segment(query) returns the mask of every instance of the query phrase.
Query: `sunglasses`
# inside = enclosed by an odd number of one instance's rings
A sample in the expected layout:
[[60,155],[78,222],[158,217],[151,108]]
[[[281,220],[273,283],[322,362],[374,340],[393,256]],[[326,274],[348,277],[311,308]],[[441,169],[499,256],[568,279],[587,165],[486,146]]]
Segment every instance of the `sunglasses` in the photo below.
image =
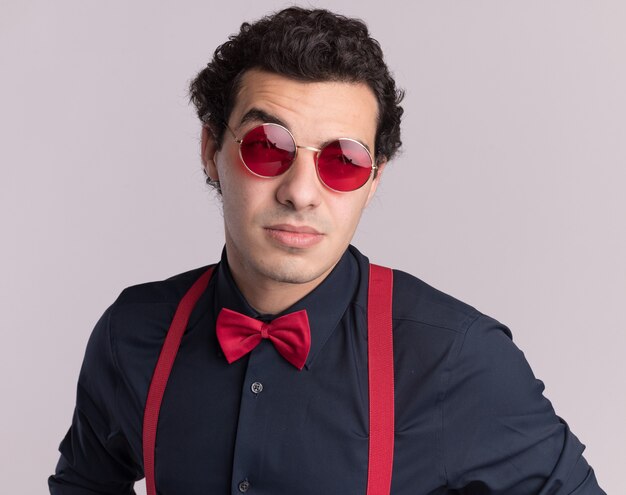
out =
[[279,176],[288,170],[295,160],[299,149],[307,149],[315,152],[315,160],[317,173],[320,180],[327,188],[337,192],[347,192],[356,190],[366,184],[373,172],[377,170],[370,153],[364,145],[354,139],[342,138],[331,141],[320,149],[312,147],[297,145],[293,136],[289,130],[281,125],[273,123],[264,123],[249,130],[240,140],[227,124],[226,126],[239,146],[240,157],[247,169],[253,174],[263,178],[270,178]]

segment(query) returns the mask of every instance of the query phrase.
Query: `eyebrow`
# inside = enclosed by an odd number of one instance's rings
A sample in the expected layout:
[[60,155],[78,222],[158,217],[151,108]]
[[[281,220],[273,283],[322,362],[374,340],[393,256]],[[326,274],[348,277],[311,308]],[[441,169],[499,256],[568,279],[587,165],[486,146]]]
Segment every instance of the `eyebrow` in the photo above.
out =
[[257,108],[252,108],[243,116],[240,122],[239,126],[249,122],[254,122],[259,121],[265,123],[272,123],[280,125],[289,129],[288,125],[279,118],[267,112]]
[[[277,124],[289,129],[288,125],[278,117],[258,108],[252,108],[244,114],[240,122],[239,127],[249,122],[260,122]],[[366,148],[369,153],[372,154],[369,146],[361,140],[354,138],[349,138],[359,143]],[[335,138],[321,144],[320,149],[321,149],[331,142],[335,141]],[[374,157],[372,157],[373,161]]]

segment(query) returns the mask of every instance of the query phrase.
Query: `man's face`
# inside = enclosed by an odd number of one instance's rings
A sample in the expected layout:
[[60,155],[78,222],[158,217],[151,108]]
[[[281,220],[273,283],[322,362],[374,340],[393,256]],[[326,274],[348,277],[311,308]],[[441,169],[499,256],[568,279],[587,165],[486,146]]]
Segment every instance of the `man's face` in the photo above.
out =
[[[295,161],[284,174],[271,178],[259,178],[247,170],[240,158],[238,145],[229,131],[225,130],[223,147],[217,153],[213,139],[206,129],[203,133],[203,160],[209,177],[221,181],[227,257],[236,280],[243,280],[260,288],[271,288],[273,284],[306,284],[314,288],[333,268],[351,241],[362,212],[374,193],[380,178],[380,170],[376,179],[370,178],[362,188],[349,192],[335,192],[324,186],[317,176],[314,151],[299,148]],[[341,82],[300,82],[271,73],[253,70],[245,72],[228,125],[238,138],[271,116],[290,130],[298,145],[320,148],[327,142],[343,137],[355,139],[367,145],[373,157],[378,108],[375,96],[367,85]]]

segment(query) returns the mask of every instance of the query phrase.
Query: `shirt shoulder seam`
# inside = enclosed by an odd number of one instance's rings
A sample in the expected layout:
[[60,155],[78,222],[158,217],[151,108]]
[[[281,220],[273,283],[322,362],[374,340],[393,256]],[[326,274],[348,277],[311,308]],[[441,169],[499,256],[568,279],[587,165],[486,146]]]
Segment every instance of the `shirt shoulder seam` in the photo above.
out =
[[114,418],[118,429],[122,430],[121,424],[118,420],[118,400],[120,384],[122,373],[115,350],[115,339],[113,335],[112,322],[112,316],[118,303],[116,301],[112,306],[107,319],[107,328],[111,357],[115,372],[115,384],[113,410],[115,411]]
[[440,440],[441,444],[440,449],[441,454],[442,470],[446,485],[449,483],[449,470],[446,466],[445,438],[445,419],[444,415],[445,405],[445,401],[448,395],[449,377],[459,356],[464,345],[465,340],[472,326],[484,315],[477,310],[470,319],[469,317],[465,320],[466,325],[463,331],[459,332],[458,340],[460,341],[457,345],[456,340],[454,346],[459,348],[455,353],[451,352],[448,359],[449,363],[445,369],[442,378],[442,392],[440,401],[441,429],[441,433]]
[[[451,326],[439,325],[416,318],[396,317],[392,317],[393,322],[405,321],[429,326],[434,328],[438,328],[460,334],[466,333],[476,319],[482,315],[477,309],[468,313],[457,329]],[[356,301],[353,301],[354,306],[358,307],[364,314],[368,311],[363,305]]]

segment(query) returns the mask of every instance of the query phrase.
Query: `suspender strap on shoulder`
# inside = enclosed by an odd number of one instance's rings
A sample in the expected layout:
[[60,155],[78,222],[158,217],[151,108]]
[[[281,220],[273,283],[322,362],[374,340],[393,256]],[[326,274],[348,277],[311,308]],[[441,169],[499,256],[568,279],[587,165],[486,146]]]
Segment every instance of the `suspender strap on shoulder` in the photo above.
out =
[[148,495],[156,495],[154,463],[158,420],[161,404],[168,379],[191,313],[197,301],[205,290],[212,275],[213,268],[211,265],[194,283],[179,303],[159,356],[149,388],[144,414],[143,429],[143,448],[144,470]]
[[370,423],[367,495],[390,495],[394,447],[394,378],[393,355],[392,311],[393,271],[388,268],[370,264],[368,299],[368,370],[369,392],[369,419]]

